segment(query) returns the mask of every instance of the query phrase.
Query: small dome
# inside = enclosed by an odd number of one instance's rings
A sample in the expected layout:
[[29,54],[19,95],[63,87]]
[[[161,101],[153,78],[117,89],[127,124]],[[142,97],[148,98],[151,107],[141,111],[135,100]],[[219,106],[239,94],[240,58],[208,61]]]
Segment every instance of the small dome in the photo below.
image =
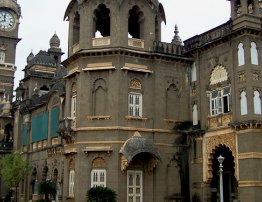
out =
[[50,40],[50,47],[53,48],[59,48],[60,44],[60,40],[56,34],[54,34]]
[[34,58],[34,54],[31,52],[27,58],[27,63],[28,63]]

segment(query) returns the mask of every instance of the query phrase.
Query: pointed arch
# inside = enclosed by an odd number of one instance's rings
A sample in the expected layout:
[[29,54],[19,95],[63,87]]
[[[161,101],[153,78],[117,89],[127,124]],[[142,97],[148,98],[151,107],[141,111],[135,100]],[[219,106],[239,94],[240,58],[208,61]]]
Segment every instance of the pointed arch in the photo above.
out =
[[238,53],[237,51],[238,59],[238,66],[241,66],[245,64],[245,58],[244,47],[243,43],[239,43],[238,46]]
[[198,125],[198,111],[197,106],[195,103],[193,106],[193,113],[192,111],[193,119],[193,125]]
[[171,119],[176,120],[179,118],[179,111],[180,113],[178,106],[177,108],[179,101],[179,94],[177,86],[173,83],[171,84],[170,84],[166,91],[166,115],[167,119]]
[[255,42],[251,42],[251,46],[250,50],[251,56],[251,64],[256,65],[258,65],[258,55],[257,46]]
[[247,95],[245,91],[242,91],[240,95],[240,109],[241,115],[246,115],[248,113],[247,104]]
[[107,107],[106,103],[107,93],[106,81],[104,79],[100,78],[94,82],[93,93],[93,115],[96,116],[102,116],[106,115],[106,111]]
[[74,17],[73,24],[73,45],[78,44],[79,44],[80,36],[80,14],[77,12],[76,12]]
[[260,92],[256,90],[257,91],[254,91],[253,103],[254,107],[254,114],[260,114],[262,113],[261,110],[261,103]]
[[128,33],[133,37],[131,38],[143,39],[144,37],[144,14],[141,10],[136,4],[132,9],[129,10],[128,25]]
[[102,37],[106,37],[110,36],[110,25],[111,21],[110,16],[110,9],[105,6],[107,5],[103,4],[99,4],[97,8],[94,11],[94,37],[97,37],[96,34],[98,32],[100,33]]

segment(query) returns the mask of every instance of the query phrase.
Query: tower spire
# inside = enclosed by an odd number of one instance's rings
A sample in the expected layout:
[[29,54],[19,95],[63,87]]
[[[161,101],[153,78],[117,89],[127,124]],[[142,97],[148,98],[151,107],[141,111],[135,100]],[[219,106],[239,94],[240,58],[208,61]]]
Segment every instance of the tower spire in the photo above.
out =
[[182,43],[182,41],[179,35],[178,36],[179,30],[178,32],[178,27],[179,26],[175,25],[175,29],[174,33],[175,35],[172,41],[172,44],[179,45],[183,44]]

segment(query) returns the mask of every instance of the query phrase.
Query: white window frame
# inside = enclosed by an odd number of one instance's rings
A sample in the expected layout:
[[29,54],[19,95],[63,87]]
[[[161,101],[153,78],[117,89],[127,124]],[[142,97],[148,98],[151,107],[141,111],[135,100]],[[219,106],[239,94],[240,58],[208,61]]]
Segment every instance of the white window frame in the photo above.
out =
[[91,174],[91,187],[95,187],[99,186],[106,187],[106,170],[104,169],[92,169]]
[[128,96],[128,115],[131,116],[138,117],[142,117],[142,95],[143,94],[139,93],[130,92]]
[[[229,87],[225,87],[220,90],[216,91],[212,91],[210,95],[210,115],[213,116],[230,112],[230,100],[231,88]],[[229,88],[229,92],[225,92],[223,91]],[[226,105],[227,103],[227,107]]]
[[76,117],[76,111],[77,99],[77,95],[73,95],[71,98],[71,117],[74,118]]
[[[127,173],[127,202],[138,202],[136,199],[138,198],[136,197],[140,197],[140,198],[139,202],[142,202],[143,202],[143,171],[137,170],[128,170]],[[129,177],[130,175],[134,175],[132,184],[130,184],[129,179],[130,179]],[[140,177],[140,184],[137,184],[136,180],[136,176],[139,175]],[[140,193],[137,193],[138,188],[140,191]],[[131,198],[132,196],[132,200]]]
[[0,51],[0,63],[5,63],[5,51],[1,50]]
[[74,197],[74,189],[75,175],[75,170],[70,170],[69,173],[69,189],[68,193],[69,197]]

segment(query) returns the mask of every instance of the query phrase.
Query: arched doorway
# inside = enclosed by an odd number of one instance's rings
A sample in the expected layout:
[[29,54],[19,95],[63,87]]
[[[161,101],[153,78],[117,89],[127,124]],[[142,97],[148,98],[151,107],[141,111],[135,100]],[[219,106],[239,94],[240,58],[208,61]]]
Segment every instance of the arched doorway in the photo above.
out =
[[235,168],[234,157],[232,154],[232,152],[228,147],[224,146],[220,146],[215,149],[215,150],[213,154],[212,165],[212,174],[213,176],[211,182],[211,201],[213,202],[217,202],[219,198],[219,163],[217,159],[220,155],[224,157],[225,158],[222,165],[223,165],[223,186],[224,198],[224,202],[231,202],[236,198],[237,192],[237,181],[234,174],[235,172]]

